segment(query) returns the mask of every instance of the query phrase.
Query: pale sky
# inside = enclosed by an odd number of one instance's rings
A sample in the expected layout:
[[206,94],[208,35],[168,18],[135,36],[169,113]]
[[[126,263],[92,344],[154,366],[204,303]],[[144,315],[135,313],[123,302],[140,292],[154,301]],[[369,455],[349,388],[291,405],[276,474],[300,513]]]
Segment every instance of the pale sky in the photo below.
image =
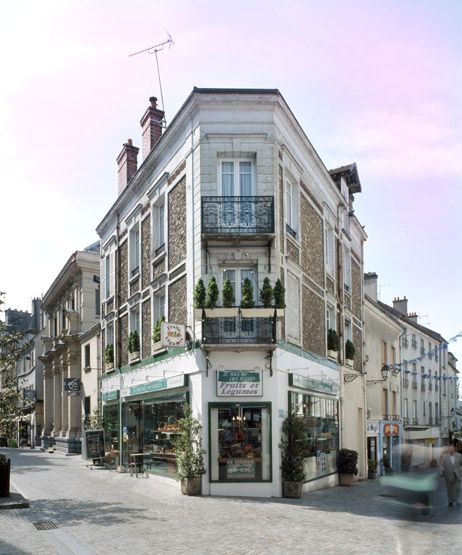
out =
[[[260,0],[224,2],[209,0],[40,0],[18,0],[3,4],[0,22],[0,188],[0,291],[6,291],[6,307],[30,310],[32,298],[44,294],[71,254],[97,240],[95,229],[117,196],[117,156],[128,137],[140,146],[139,121],[152,95],[160,97],[154,56],[146,54],[129,58],[129,54],[166,40],[168,31],[176,44],[159,54],[166,114],[169,122],[194,87],[278,87],[328,169],[356,161],[363,189],[355,204],[355,213],[366,229],[365,270],[378,272],[381,300],[390,304],[394,296],[408,296],[410,310],[421,315],[420,321],[449,339],[462,331],[461,267],[462,163],[462,2],[455,0],[428,1],[326,0],[276,2]],[[449,345],[462,366],[462,339]]]

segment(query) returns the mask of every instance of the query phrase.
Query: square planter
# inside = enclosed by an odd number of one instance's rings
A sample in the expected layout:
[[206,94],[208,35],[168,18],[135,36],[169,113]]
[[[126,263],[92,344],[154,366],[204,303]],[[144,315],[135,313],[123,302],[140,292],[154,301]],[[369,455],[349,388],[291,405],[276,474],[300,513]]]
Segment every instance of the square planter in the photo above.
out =
[[282,492],[284,498],[300,498],[302,494],[303,486],[303,482],[295,482],[283,480],[282,485]]
[[339,485],[342,486],[352,486],[354,478],[354,475],[352,474],[344,474],[340,473],[339,476]]
[[201,495],[202,476],[192,478],[181,478],[181,491],[183,495],[193,496],[197,496]]
[[140,351],[135,351],[130,353],[129,354],[129,361],[132,362],[138,360],[140,357]]

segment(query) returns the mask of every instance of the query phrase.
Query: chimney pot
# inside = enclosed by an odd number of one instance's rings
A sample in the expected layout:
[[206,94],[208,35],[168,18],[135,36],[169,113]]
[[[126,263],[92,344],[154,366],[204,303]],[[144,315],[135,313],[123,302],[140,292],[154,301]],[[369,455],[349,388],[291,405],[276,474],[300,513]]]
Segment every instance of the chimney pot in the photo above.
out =
[[150,104],[140,121],[142,129],[143,154],[143,158],[145,160],[161,136],[164,117],[164,111],[157,109],[157,97],[150,97]]
[[126,187],[137,170],[137,156],[139,151],[138,147],[133,146],[132,139],[128,139],[126,144],[125,142],[117,159],[118,169],[118,194],[120,195]]

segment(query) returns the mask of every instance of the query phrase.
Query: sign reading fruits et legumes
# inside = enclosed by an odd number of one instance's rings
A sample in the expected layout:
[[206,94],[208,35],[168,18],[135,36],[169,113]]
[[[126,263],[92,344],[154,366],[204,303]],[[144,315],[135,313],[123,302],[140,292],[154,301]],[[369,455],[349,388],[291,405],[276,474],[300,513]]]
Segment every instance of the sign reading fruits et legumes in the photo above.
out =
[[263,395],[262,370],[219,370],[217,373],[217,396],[222,397],[259,397]]

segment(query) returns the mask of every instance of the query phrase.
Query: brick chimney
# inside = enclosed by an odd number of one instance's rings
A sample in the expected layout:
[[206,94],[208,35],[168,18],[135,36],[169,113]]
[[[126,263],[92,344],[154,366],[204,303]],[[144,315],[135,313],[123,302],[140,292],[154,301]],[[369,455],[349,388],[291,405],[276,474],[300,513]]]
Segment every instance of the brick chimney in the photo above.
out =
[[162,133],[162,123],[164,119],[164,111],[157,109],[157,97],[150,97],[151,106],[148,107],[140,122],[142,129],[143,151],[143,160],[145,160],[159,139]]
[[372,300],[377,301],[378,299],[378,287],[377,289],[378,281],[378,275],[374,272],[369,272],[364,274],[364,284],[365,292]]
[[405,295],[404,298],[402,299],[398,298],[400,297],[395,297],[393,300],[393,308],[403,314],[407,316],[408,314],[408,300]]
[[139,151],[138,147],[133,146],[131,139],[128,139],[127,143],[124,144],[122,149],[117,158],[118,170],[118,194],[120,195],[126,187],[137,170],[137,156]]

